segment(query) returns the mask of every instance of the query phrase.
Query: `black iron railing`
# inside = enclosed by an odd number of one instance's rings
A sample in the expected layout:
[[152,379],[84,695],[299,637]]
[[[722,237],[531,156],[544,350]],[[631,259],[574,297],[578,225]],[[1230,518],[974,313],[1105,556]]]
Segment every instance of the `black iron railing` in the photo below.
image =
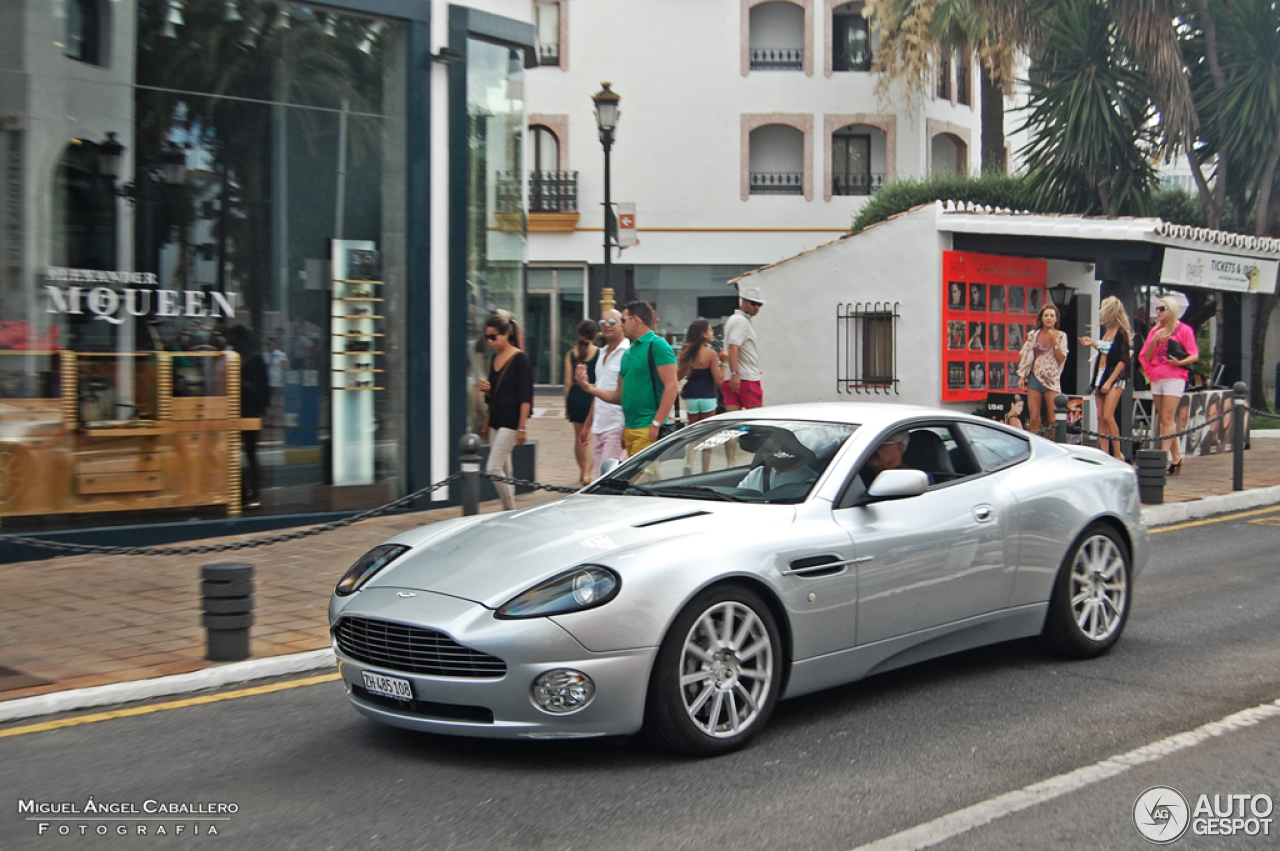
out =
[[521,187],[519,177],[507,172],[497,172],[495,180],[495,212],[505,214],[520,213],[522,209]]
[[750,48],[750,70],[774,70],[803,71],[805,52],[803,48]]
[[559,66],[559,43],[539,43],[538,48],[539,64],[543,66]]
[[836,196],[856,196],[872,194],[884,185],[885,174],[881,173],[865,173],[867,174],[833,175],[832,180],[832,194]]
[[528,183],[530,212],[578,212],[578,171],[534,171],[530,173]]
[[750,172],[750,194],[789,195],[800,195],[804,193],[802,173],[780,173]]

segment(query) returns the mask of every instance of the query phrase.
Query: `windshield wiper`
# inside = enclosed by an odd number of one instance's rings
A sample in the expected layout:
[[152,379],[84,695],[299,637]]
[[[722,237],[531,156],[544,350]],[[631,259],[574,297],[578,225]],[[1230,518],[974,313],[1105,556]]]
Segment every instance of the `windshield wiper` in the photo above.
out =
[[658,489],[661,494],[684,492],[686,493],[691,492],[701,494],[707,494],[716,498],[722,501],[741,502],[746,502],[742,498],[727,494],[707,486],[697,485],[672,485]]
[[659,496],[658,492],[651,488],[629,482],[624,479],[609,478],[600,480],[595,483],[595,488],[598,489],[609,486],[620,491],[624,491],[631,489],[650,496]]

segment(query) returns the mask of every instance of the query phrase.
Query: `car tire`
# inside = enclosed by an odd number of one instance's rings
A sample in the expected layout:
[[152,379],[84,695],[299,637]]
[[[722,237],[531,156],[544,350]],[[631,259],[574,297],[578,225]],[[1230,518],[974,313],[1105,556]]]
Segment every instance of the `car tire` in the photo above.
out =
[[777,701],[783,676],[782,644],[772,611],[757,593],[736,584],[710,588],[693,599],[677,616],[660,646],[651,676],[645,723],[646,736],[660,747],[696,756],[715,756],[741,748],[764,727]]
[[1092,658],[1106,653],[1118,640],[1127,622],[1132,596],[1132,570],[1129,549],[1122,536],[1109,525],[1096,523],[1085,530],[1070,549],[1058,573],[1040,642],[1052,654],[1070,658]]

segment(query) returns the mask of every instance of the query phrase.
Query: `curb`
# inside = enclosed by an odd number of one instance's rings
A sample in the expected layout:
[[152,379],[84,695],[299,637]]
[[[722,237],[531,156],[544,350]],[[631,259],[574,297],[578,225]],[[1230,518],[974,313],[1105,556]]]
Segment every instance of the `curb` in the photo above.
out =
[[1209,517],[1219,514],[1273,505],[1280,503],[1280,486],[1273,486],[1202,498],[1195,500],[1144,507],[1141,512],[1142,521],[1149,527],[1169,525]]
[[0,702],[0,723],[101,706],[120,704],[200,691],[256,680],[312,671],[333,667],[336,663],[332,648],[233,663],[192,672],[137,681],[125,682],[65,691]]

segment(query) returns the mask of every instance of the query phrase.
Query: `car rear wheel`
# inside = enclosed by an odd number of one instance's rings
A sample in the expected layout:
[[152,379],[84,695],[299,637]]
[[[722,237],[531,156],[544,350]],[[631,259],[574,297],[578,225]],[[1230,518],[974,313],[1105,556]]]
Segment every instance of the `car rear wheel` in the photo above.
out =
[[1132,573],[1128,548],[1119,534],[1111,526],[1096,524],[1086,529],[1069,552],[1058,574],[1041,639],[1047,649],[1058,655],[1077,658],[1095,657],[1108,651],[1120,637],[1126,623],[1130,606]]
[[741,747],[764,726],[777,700],[782,674],[781,643],[773,615],[757,594],[746,588],[730,585],[709,589],[696,597],[676,619],[660,647],[652,674],[646,717],[646,734],[660,746],[693,755],[706,756],[723,754]]

